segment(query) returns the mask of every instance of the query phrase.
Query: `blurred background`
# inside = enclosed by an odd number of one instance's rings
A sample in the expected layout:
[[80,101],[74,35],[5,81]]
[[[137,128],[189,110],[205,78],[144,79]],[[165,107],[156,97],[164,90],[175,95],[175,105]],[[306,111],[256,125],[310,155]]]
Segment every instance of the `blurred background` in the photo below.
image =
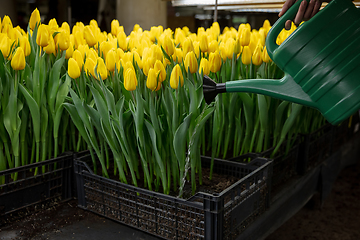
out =
[[76,22],[80,21],[87,25],[92,19],[96,19],[101,30],[109,32],[112,19],[118,19],[120,23],[124,27],[126,34],[130,34],[135,24],[139,24],[144,30],[150,30],[151,27],[161,25],[165,28],[170,28],[174,30],[178,27],[187,26],[191,32],[196,32],[199,27],[210,28],[215,16],[221,28],[228,27],[233,27],[237,28],[239,24],[249,22],[252,27],[257,29],[262,25],[264,20],[268,19],[272,25],[278,19],[278,14],[284,1],[274,0],[253,1],[247,0],[238,1],[230,0],[154,0],[0,0],[1,3],[0,14],[1,19],[5,15],[9,16],[13,22],[14,27],[18,25],[26,30],[28,21],[33,10],[37,7],[40,12],[43,23],[47,24],[51,18],[55,18],[60,26],[65,20],[72,27]]

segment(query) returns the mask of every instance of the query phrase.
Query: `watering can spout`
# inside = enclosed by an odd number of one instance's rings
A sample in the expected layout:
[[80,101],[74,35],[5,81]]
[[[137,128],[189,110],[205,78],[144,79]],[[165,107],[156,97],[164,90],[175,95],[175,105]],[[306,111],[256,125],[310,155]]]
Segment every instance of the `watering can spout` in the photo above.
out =
[[286,74],[283,78],[279,80],[265,79],[249,79],[243,80],[229,81],[225,83],[216,83],[207,76],[204,76],[203,81],[203,87],[204,97],[207,104],[209,104],[213,101],[217,94],[227,92],[244,92],[261,94],[280,99],[300,104],[311,107],[316,107],[316,105],[311,99],[308,94],[304,92],[302,88],[296,83],[290,75]]

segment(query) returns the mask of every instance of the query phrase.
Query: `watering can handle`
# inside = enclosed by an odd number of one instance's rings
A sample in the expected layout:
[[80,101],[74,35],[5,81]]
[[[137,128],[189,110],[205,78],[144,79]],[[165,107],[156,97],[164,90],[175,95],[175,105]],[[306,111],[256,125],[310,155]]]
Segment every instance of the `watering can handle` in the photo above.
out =
[[287,20],[293,20],[295,17],[299,8],[301,3],[304,0],[298,0],[295,4],[288,9],[283,16],[278,19],[269,31],[267,35],[266,43],[266,47],[269,55],[271,59],[273,59],[273,55],[279,46],[276,42],[278,36],[284,27]]

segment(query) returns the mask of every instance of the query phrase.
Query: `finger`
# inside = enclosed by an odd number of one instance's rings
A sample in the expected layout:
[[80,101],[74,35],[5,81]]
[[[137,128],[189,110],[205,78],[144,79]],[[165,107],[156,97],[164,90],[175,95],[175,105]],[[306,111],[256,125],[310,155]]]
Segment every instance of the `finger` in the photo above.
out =
[[307,1],[305,0],[303,0],[301,3],[295,18],[294,21],[294,22],[296,25],[300,24],[303,19],[304,15],[307,5]]
[[287,20],[285,24],[285,28],[286,30],[290,30],[291,29],[292,21],[291,20]]
[[305,20],[309,20],[312,16],[313,10],[314,10],[315,2],[316,2],[315,0],[311,0],[307,7],[305,12],[304,15],[303,19]]
[[280,18],[294,3],[298,0],[287,0],[283,5],[283,6],[279,14],[278,15]]
[[318,12],[319,12],[320,9],[322,4],[321,1],[317,0],[315,1],[315,5],[312,12],[311,17],[312,17]]

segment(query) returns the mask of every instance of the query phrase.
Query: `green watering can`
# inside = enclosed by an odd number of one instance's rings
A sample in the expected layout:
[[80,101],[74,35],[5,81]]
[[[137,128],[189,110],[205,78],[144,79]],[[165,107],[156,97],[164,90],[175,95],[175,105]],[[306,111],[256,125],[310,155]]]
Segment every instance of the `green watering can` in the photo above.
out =
[[203,83],[204,98],[207,103],[211,103],[218,93],[229,92],[247,92],[261,94],[311,107],[318,109],[329,122],[334,125],[341,122],[360,109],[360,12],[350,0],[333,0],[312,18],[302,24],[280,45],[275,44],[277,37],[283,28],[287,20],[294,19],[301,1],[299,0],[276,22],[267,35],[266,45],[270,58],[285,72],[285,76],[279,80],[259,79],[239,80],[216,84],[208,76],[204,76]]

